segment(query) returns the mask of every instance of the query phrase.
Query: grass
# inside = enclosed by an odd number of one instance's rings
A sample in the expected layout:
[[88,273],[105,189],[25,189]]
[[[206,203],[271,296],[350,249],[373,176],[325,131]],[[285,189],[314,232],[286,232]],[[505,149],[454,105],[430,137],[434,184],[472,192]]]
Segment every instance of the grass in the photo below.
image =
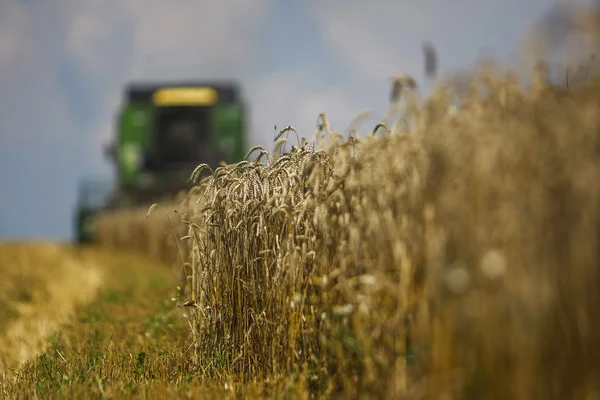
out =
[[[85,304],[80,304],[70,318],[62,322],[45,340],[44,350],[19,367],[6,368],[0,372],[0,398],[14,399],[27,398],[61,399],[102,398],[219,398],[262,397],[271,389],[262,382],[242,385],[233,381],[224,367],[213,369],[220,373],[220,379],[207,381],[201,369],[192,364],[190,353],[190,331],[182,311],[173,300],[176,290],[175,278],[164,265],[136,255],[125,253],[112,254],[92,249],[75,249],[65,248],[60,250],[63,256],[76,259],[83,265],[98,264],[106,277],[96,297]],[[44,254],[44,246],[18,245],[19,251],[26,250],[28,254]],[[293,387],[280,386],[279,392],[295,399]],[[14,252],[13,245],[2,245],[5,253]],[[218,366],[221,361],[215,352],[214,364]]]

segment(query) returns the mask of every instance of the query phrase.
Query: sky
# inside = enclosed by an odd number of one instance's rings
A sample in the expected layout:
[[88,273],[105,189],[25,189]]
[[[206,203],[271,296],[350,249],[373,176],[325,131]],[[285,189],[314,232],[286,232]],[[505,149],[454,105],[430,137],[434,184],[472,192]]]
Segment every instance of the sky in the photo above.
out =
[[324,111],[335,129],[342,131],[355,115],[369,109],[382,115],[389,98],[390,76],[406,73],[423,83],[423,59],[421,48],[424,41],[431,42],[437,50],[441,73],[471,66],[484,53],[502,60],[509,59],[536,22],[559,1],[543,0],[370,0],[305,0],[301,2],[261,0],[0,0],[0,197],[0,239],[30,239],[71,240],[78,185],[82,179],[110,179],[114,169],[103,157],[103,145],[112,139],[115,114],[121,100],[123,85],[131,81],[236,79],[249,106],[250,144],[270,145],[275,126],[293,125],[302,136],[310,137],[316,126],[318,114]]

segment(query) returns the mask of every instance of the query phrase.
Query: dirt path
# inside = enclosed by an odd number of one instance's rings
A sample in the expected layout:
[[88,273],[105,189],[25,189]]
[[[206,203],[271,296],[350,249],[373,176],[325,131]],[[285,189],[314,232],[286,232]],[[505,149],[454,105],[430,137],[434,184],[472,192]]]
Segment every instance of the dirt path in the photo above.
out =
[[0,303],[0,311],[10,310],[9,318],[3,318],[0,334],[0,374],[10,367],[17,367],[34,358],[43,351],[48,341],[48,337],[58,330],[61,324],[67,322],[77,307],[90,301],[95,297],[103,281],[102,270],[89,258],[79,257],[76,251],[66,246],[42,243],[12,244],[0,243],[0,290],[4,297]]

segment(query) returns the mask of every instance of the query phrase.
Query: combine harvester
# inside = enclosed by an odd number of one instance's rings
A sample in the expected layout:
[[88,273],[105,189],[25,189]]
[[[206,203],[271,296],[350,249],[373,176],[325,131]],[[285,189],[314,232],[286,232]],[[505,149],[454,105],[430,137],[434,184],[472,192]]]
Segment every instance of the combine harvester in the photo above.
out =
[[173,84],[131,84],[125,91],[124,103],[118,115],[115,142],[106,148],[106,156],[115,164],[117,184],[103,197],[107,190],[97,182],[85,181],[79,186],[79,195],[75,218],[76,241],[80,244],[98,242],[98,218],[117,211],[147,209],[151,204],[171,198],[179,193],[190,189],[189,177],[195,167],[202,163],[207,163],[214,169],[220,162],[233,163],[240,161],[245,156],[247,136],[246,112],[239,88],[234,83],[212,83],[189,82]]

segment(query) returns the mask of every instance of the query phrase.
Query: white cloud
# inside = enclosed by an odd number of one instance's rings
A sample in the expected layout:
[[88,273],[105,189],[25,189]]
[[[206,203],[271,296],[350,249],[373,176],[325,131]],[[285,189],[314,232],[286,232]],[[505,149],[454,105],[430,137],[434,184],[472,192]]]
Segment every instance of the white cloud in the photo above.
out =
[[253,58],[252,52],[259,46],[256,35],[267,14],[271,1],[267,0],[198,2],[185,0],[180,1],[181,7],[162,1],[141,2],[136,0],[129,3],[136,27],[133,46],[135,59],[132,72],[133,76],[142,76],[162,78],[166,76],[205,75],[218,77],[231,76],[235,77],[244,70],[244,64]]
[[123,3],[112,0],[103,1],[85,0],[77,2],[67,1],[62,2],[64,9],[67,31],[65,49],[70,59],[76,63],[78,70],[84,73],[87,79],[96,79],[100,78],[109,79],[113,78],[114,74],[122,71],[122,66],[128,64],[127,49],[122,49],[127,43],[123,28],[129,22],[127,16],[123,12]]
[[[179,78],[183,75],[194,76],[208,75],[212,76],[235,75],[243,69],[243,63],[253,57],[252,52],[256,47],[256,34],[269,9],[270,0],[228,1],[206,1],[174,0],[169,2],[154,0],[145,1],[137,0],[115,1],[88,0],[81,2],[69,0],[69,34],[68,43],[72,56],[79,64],[80,68],[92,77],[152,79]],[[115,65],[126,66],[125,72],[119,67],[120,76],[111,76],[110,72],[115,70]],[[126,51],[119,51],[121,47],[126,47]],[[115,57],[116,50],[119,56]]]

